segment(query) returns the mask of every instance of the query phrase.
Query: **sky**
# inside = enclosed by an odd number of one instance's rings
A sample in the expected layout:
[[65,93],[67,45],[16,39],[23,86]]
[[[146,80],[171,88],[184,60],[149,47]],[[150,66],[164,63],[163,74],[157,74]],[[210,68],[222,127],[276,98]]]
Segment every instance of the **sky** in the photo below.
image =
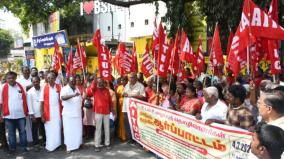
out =
[[1,9],[0,12],[0,27],[4,29],[9,30],[13,32],[15,32],[19,34],[22,34],[22,29],[19,22],[21,21],[17,18],[11,13],[7,11],[5,11]]

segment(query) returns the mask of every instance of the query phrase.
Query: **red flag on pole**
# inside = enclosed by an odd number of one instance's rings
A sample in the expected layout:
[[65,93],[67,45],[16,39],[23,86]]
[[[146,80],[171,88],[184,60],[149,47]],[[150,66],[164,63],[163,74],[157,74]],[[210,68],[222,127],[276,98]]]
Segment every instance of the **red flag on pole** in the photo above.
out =
[[182,30],[181,42],[182,46],[181,44],[181,50],[180,59],[181,61],[185,61],[189,63],[193,63],[194,57],[194,56],[193,52],[192,47],[186,33],[183,31]]
[[136,46],[134,42],[133,44],[132,57],[132,61],[131,72],[133,72],[137,73],[138,71],[138,66],[137,57]]
[[154,24],[154,29],[152,39],[152,56],[156,61],[158,57],[159,47],[159,31],[157,27],[157,24],[156,19],[155,17]]
[[86,59],[86,55],[85,50],[81,45],[79,41],[79,39],[77,39],[77,51],[80,58],[82,70],[85,70],[87,62]]
[[216,67],[224,64],[224,60],[222,51],[220,39],[219,32],[219,26],[217,23],[215,30],[212,42],[212,46],[210,50],[210,62],[212,67]]
[[233,41],[234,34],[230,28],[230,33],[228,39],[227,48],[226,52],[228,56],[229,54],[232,43],[232,39]]
[[170,66],[169,68],[172,74],[176,76],[178,74],[180,62],[179,56],[180,54],[180,35],[179,37],[180,32],[178,28],[177,34],[176,32],[175,40],[173,48],[171,52]]
[[167,73],[169,65],[170,57],[170,51],[169,46],[166,41],[166,36],[164,32],[164,27],[163,29],[162,23],[160,23],[159,28],[159,50],[157,64],[157,72],[158,76],[163,77],[167,77]]
[[[242,54],[246,54],[246,53],[245,49],[250,45],[251,45],[256,41],[255,38],[263,38],[279,40],[283,40],[284,38],[284,30],[281,26],[277,24],[277,22],[270,17],[256,5],[253,1],[249,0],[245,0],[244,3],[242,14],[241,21],[233,39],[233,40],[230,52],[234,53],[238,61],[232,61],[231,60],[230,65],[236,67],[241,67],[239,62],[243,62],[243,58],[241,57],[245,57],[247,56]],[[233,73],[237,73],[239,72],[235,72]],[[239,63],[239,66],[235,66],[238,65]],[[251,34],[251,36],[248,35]]]
[[[268,55],[271,65],[270,64],[271,69],[271,73],[274,74],[281,74],[281,72],[282,72],[280,63],[279,52],[278,41],[276,40],[268,40],[267,47],[268,45]],[[268,16],[273,19],[277,24],[278,22],[278,2],[279,4],[278,0],[272,0],[269,11]]]
[[197,63],[196,61],[198,75],[200,75],[203,71],[205,68],[205,59],[203,53],[202,44],[202,40],[200,35],[199,38],[199,42],[197,50],[197,55],[196,53],[197,57]]
[[111,70],[110,55],[110,54],[108,50],[105,46],[101,44],[101,38],[100,29],[97,29],[94,35],[93,40],[93,45],[97,48],[98,52],[98,63],[100,78],[101,76],[104,80],[108,80],[108,81],[112,80]]
[[122,76],[131,72],[132,58],[132,56],[126,49],[125,43],[121,42],[118,47],[116,55],[117,53],[118,57],[118,61],[119,67],[121,67],[120,71],[120,75]]
[[67,77],[69,77],[73,75],[73,54],[72,47],[71,45],[70,51],[68,56],[68,60],[66,65],[66,69]]
[[54,52],[52,60],[52,66],[53,70],[57,71],[58,72],[61,68],[61,66],[63,62],[63,56],[61,52],[60,51],[59,45],[58,45],[57,41],[55,41],[54,46]]
[[145,77],[147,78],[153,74],[153,68],[154,66],[151,60],[149,52],[149,47],[147,42],[145,49],[145,51],[143,55],[143,59],[141,67],[141,70]]

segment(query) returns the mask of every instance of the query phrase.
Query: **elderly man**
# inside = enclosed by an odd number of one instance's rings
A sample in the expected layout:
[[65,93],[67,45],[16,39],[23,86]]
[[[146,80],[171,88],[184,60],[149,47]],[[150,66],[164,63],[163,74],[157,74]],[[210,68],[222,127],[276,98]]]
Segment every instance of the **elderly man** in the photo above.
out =
[[43,142],[45,142],[45,138],[44,125],[42,121],[41,120],[40,101],[40,96],[42,89],[40,85],[40,78],[37,76],[36,76],[32,78],[33,87],[27,92],[27,99],[30,116],[32,117],[32,130],[33,144],[35,145],[39,144],[39,132],[42,132],[42,138]]
[[225,121],[226,119],[227,111],[228,109],[225,103],[219,99],[218,89],[215,87],[212,86],[210,87],[205,88],[203,94],[204,94],[205,102],[202,107],[201,110],[201,114],[197,114],[196,117],[196,119],[201,120],[205,122],[205,124],[210,124],[214,122],[220,123],[220,121]]
[[7,83],[3,85],[1,94],[0,107],[2,108],[0,114],[0,121],[2,121],[4,117],[6,127],[7,127],[8,132],[9,152],[14,153],[16,149],[16,128],[19,131],[20,145],[23,151],[27,151],[26,146],[27,148],[27,137],[25,128],[26,122],[26,117],[28,114],[28,109],[25,90],[24,90],[23,86],[16,82],[17,74],[14,72],[8,72],[7,75]]
[[63,118],[64,136],[64,142],[66,146],[67,152],[68,153],[79,148],[82,143],[82,98],[80,92],[80,91],[76,86],[76,81],[75,79],[72,75],[68,80],[68,85],[62,88],[60,95],[62,100],[63,109],[62,114]]
[[258,102],[258,106],[259,114],[262,118],[262,120],[272,125],[277,126],[284,130],[284,106],[283,108],[284,102],[284,96],[280,95],[272,94],[262,94],[259,99]]
[[259,123],[256,127],[256,129],[254,133],[253,134],[253,138],[251,144],[251,149],[252,153],[258,157],[260,159],[280,159],[281,155],[284,150],[284,132],[281,128],[263,123]]
[[123,104],[122,111],[124,114],[124,120],[127,137],[129,141],[130,145],[132,143],[134,143],[134,141],[132,138],[129,121],[127,113],[128,112],[128,108],[129,100],[130,98],[134,98],[138,99],[143,100],[146,98],[145,90],[143,84],[142,84],[139,82],[138,81],[137,74],[135,73],[130,73],[129,77],[129,81],[127,85],[125,86],[123,95],[124,99]]
[[49,151],[53,151],[61,145],[61,113],[62,107],[60,99],[60,96],[61,86],[57,84],[55,84],[56,77],[55,73],[51,72],[50,72],[47,77],[48,79],[48,83],[46,84],[41,92],[40,99],[41,104],[41,108],[42,122],[44,122],[45,129],[46,135],[46,149]]
[[104,127],[105,142],[105,145],[109,151],[111,149],[110,144],[110,112],[113,111],[112,108],[112,101],[110,93],[108,88],[106,88],[106,82],[101,78],[97,78],[97,81],[93,81],[91,89],[87,89],[87,96],[93,96],[94,98],[93,107],[95,114],[96,129],[95,132],[95,152],[99,152],[100,150],[101,137],[102,127],[102,123]]

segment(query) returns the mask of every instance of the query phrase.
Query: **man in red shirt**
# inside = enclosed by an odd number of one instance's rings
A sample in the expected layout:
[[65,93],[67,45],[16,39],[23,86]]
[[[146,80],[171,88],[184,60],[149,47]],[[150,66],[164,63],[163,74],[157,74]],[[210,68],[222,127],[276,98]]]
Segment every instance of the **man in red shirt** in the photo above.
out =
[[101,136],[102,122],[104,126],[105,140],[105,145],[109,151],[110,149],[110,121],[110,112],[112,112],[112,102],[110,94],[109,89],[105,87],[106,83],[102,78],[98,78],[97,81],[98,82],[94,81],[92,85],[91,89],[87,90],[87,95],[89,96],[93,96],[94,98],[93,108],[95,113],[96,130],[95,133],[95,153],[100,151]]

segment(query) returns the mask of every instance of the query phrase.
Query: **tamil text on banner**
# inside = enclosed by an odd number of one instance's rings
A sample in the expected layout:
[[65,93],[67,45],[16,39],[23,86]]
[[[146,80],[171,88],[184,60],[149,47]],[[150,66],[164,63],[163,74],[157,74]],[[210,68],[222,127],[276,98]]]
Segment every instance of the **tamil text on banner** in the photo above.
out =
[[224,125],[214,124],[210,126],[206,125],[202,122],[197,120],[192,116],[182,113],[160,107],[141,101],[134,99],[129,99],[128,115],[132,133],[132,137],[139,143],[162,158],[171,159],[247,159],[250,150],[251,134],[244,130]]

